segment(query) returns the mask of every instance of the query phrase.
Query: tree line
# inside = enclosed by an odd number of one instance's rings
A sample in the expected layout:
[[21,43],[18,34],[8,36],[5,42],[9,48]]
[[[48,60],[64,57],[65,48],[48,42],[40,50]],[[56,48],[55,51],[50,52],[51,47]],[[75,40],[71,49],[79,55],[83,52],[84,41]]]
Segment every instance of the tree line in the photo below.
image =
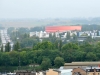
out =
[[[54,33],[54,35],[51,35],[50,33],[49,38],[42,38],[42,42],[41,43],[39,38],[35,36],[31,37],[29,37],[28,30],[23,28],[18,31],[14,32],[13,32],[10,30],[8,30],[10,36],[12,41],[14,42],[13,51],[10,51],[10,46],[8,42],[5,47],[5,51],[4,53],[1,46],[0,59],[0,66],[19,66],[19,57],[20,59],[20,64],[21,66],[25,66],[31,64],[38,64],[39,66],[40,67],[36,67],[40,70],[45,70],[49,68],[57,68],[64,65],[65,62],[82,61],[99,61],[100,59],[100,45],[99,38],[97,39],[92,39],[91,37],[87,37],[87,39],[82,42],[78,42],[77,40],[77,36],[73,35],[73,39],[72,40],[69,32],[65,39],[62,40],[60,37],[56,37]],[[67,41],[68,40],[70,41]]]
[[23,48],[19,50],[19,49],[14,50],[9,52],[0,52],[0,66],[18,66],[19,64],[19,56],[20,58],[20,64],[21,66],[25,66],[31,64],[36,64],[40,65],[40,67],[39,65],[40,69],[44,70],[49,68],[52,67],[59,68],[57,67],[63,66],[65,62],[81,61],[99,61],[100,59],[100,42],[96,43],[97,44],[93,44],[86,42],[85,42],[82,44],[75,43],[71,43],[63,44],[61,47],[60,45],[58,46],[62,48],[60,49],[55,46],[57,45],[49,41],[43,41],[45,42],[37,43],[37,44],[32,47],[34,48],[29,49],[31,48]]

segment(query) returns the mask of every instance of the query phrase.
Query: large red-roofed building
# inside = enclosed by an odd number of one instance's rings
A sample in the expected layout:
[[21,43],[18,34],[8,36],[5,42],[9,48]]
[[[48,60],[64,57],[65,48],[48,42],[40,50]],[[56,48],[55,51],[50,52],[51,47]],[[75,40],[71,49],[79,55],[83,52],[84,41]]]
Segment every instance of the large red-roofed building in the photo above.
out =
[[45,26],[45,31],[48,32],[63,32],[68,31],[72,31],[76,30],[77,31],[81,31],[81,28],[83,27],[79,26],[47,26],[46,28]]

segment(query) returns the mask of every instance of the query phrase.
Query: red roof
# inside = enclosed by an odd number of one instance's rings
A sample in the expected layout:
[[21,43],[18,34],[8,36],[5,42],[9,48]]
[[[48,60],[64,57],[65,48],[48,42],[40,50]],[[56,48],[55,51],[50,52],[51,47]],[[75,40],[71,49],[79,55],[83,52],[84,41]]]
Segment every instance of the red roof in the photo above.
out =
[[80,31],[82,27],[80,26],[47,26],[46,28],[45,26],[45,31],[48,32],[55,32],[60,31],[58,32],[71,31],[76,30]]

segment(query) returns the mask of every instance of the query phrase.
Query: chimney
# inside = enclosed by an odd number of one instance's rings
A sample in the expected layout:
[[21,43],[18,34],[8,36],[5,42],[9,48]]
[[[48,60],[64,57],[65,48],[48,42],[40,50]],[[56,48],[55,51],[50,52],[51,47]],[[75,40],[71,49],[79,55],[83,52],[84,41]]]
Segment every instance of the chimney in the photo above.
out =
[[96,69],[94,67],[94,75],[96,75]]

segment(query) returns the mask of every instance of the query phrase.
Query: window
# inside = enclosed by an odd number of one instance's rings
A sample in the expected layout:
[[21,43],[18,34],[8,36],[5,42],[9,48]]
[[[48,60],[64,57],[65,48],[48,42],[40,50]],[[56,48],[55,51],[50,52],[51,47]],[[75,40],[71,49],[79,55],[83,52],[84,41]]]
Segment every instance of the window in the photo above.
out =
[[77,75],[77,73],[75,71],[73,75]]
[[89,68],[88,71],[90,71]]
[[97,68],[97,73],[99,71]]

